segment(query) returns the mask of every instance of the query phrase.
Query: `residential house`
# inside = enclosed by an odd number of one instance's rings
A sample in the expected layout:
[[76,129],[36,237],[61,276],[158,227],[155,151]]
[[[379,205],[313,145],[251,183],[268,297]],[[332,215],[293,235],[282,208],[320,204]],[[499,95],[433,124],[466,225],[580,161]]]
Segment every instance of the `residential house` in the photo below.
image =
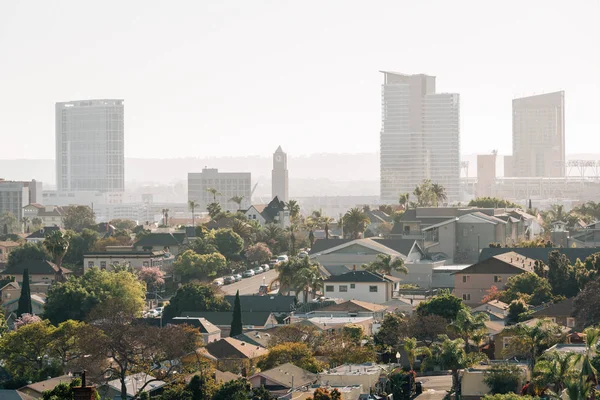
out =
[[[281,315],[288,314],[296,309],[296,297],[287,295],[264,296],[252,295],[239,295],[242,311],[251,312],[271,312],[276,315]],[[236,296],[232,295],[227,295],[223,298],[230,304],[233,310]]]
[[114,265],[123,265],[127,264],[136,270],[140,270],[144,267],[157,267],[163,270],[168,270],[173,264],[175,259],[174,255],[163,250],[153,251],[135,251],[130,247],[126,247],[123,251],[119,250],[115,251],[91,252],[84,255],[84,271],[96,266],[102,270],[111,270]]
[[324,293],[326,297],[338,298],[346,300],[357,300],[379,304],[386,302],[392,299],[395,290],[397,290],[399,279],[388,275],[382,275],[378,273],[365,271],[353,271],[337,276],[330,276],[323,281]]
[[486,303],[473,307],[472,310],[474,312],[479,312],[490,311],[496,314],[506,315],[508,312],[509,304],[502,302],[498,300],[491,300]]
[[321,388],[328,390],[330,392],[337,390],[341,395],[340,400],[391,400],[392,394],[386,397],[375,395],[371,395],[365,392],[361,385],[345,385],[339,386],[323,384],[316,384],[318,385],[313,385],[309,388],[304,387],[297,389],[295,389],[284,396],[279,397],[282,400],[312,400],[314,397],[317,390]]
[[247,331],[239,335],[235,336],[236,339],[240,340],[255,346],[260,346],[266,348],[269,346],[269,342],[271,338],[271,334],[267,332],[261,331]]
[[176,324],[174,325],[182,324],[186,324],[198,329],[202,336],[205,344],[211,343],[217,341],[221,339],[221,329],[216,326],[204,318],[182,317],[176,317],[166,323],[167,324]]
[[433,267],[442,265],[444,261],[434,261],[428,258],[415,239],[391,239],[365,238],[363,239],[319,239],[313,245],[309,255],[311,259],[320,263],[330,275],[340,275],[350,270],[361,269],[363,265],[375,261],[380,254],[388,255],[393,258],[401,258],[410,273],[406,275],[393,271],[391,275],[401,278],[404,283],[417,285],[428,288],[431,284]]
[[536,260],[541,260],[547,265],[549,262],[549,256],[552,251],[558,251],[566,256],[572,265],[579,259],[583,261],[588,257],[593,254],[600,252],[600,247],[574,248],[553,248],[540,247],[536,248],[483,248],[478,261],[482,261],[498,255],[509,253],[516,253],[523,257]]
[[10,282],[3,286],[0,290],[0,303],[4,304],[12,300],[17,299],[20,297],[21,290],[18,282]]
[[294,365],[290,363],[285,363],[271,369],[263,371],[253,375],[248,378],[253,388],[259,388],[263,386],[275,396],[279,396],[284,395],[295,388],[308,387],[312,386],[317,380],[317,375]]
[[37,399],[42,399],[44,391],[52,390],[61,383],[65,383],[70,384],[73,379],[73,375],[63,375],[57,377],[34,383],[32,383],[18,389],[18,391],[32,398]]
[[150,233],[141,237],[139,240],[134,243],[133,247],[135,251],[164,251],[172,254],[176,257],[180,252],[184,244],[188,243],[185,232],[177,232],[173,233],[169,232],[157,232],[155,233]]
[[261,226],[265,226],[269,224],[274,224],[284,228],[288,227],[291,223],[289,210],[286,204],[276,196],[268,205],[251,205],[244,213],[249,220],[258,221]]
[[63,221],[63,216],[66,210],[62,207],[50,205],[42,205],[38,203],[32,203],[23,207],[23,216],[28,219],[26,226],[27,233],[34,226],[33,221],[35,219],[39,219],[42,226],[55,226],[60,228],[64,228]]
[[585,247],[600,247],[600,222],[596,221],[583,227],[583,229],[579,231],[572,233],[568,239],[568,247],[584,248]]
[[381,365],[373,363],[366,363],[364,364],[345,364],[319,373],[318,382],[321,384],[336,386],[355,385],[361,385],[362,387],[363,393],[370,393],[370,390],[376,388],[379,382],[380,374],[389,367],[386,365]]
[[508,279],[513,276],[526,272],[534,272],[535,260],[527,258],[513,252],[500,255],[491,258],[474,264],[454,274],[455,278],[455,287],[454,294],[461,299],[469,306],[476,306],[482,303],[482,299],[487,295],[491,287],[494,286],[499,290],[503,290]]
[[0,263],[5,263],[8,261],[8,257],[10,253],[11,252],[15,249],[21,246],[18,242],[10,241],[0,241]]
[[[126,381],[127,399],[133,399],[138,393],[142,387],[144,387],[143,391],[148,393],[152,397],[162,393],[167,383],[160,380],[155,380],[155,377],[145,373],[141,372],[126,376]],[[114,379],[98,387],[97,390],[102,399],[121,399],[121,381],[118,379]]]
[[45,240],[46,236],[55,231],[60,230],[62,229],[56,226],[46,226],[30,234],[25,238],[26,242],[31,243],[41,243]]
[[290,323],[296,323],[317,328],[321,332],[329,334],[338,334],[343,332],[344,327],[350,324],[362,327],[364,335],[370,336],[378,332],[381,321],[376,321],[371,317],[321,316],[314,317],[310,317],[307,319],[298,320],[293,317],[290,317]]
[[[42,293],[32,293],[31,295],[32,313],[35,315],[43,315],[46,302],[46,295]],[[18,296],[15,297],[2,303],[2,305],[5,311],[5,315],[12,313],[16,313],[18,309],[18,304],[20,295],[20,291],[19,289]]]
[[[266,311],[244,311],[242,308],[242,317],[243,329],[250,330],[262,330],[274,327],[279,324],[273,313]],[[204,318],[222,330],[222,336],[228,335],[230,331],[233,315],[231,311],[221,312],[211,312],[183,311],[180,316],[183,317],[187,317]]]
[[[462,397],[467,399],[480,398],[490,393],[490,388],[484,381],[486,374],[494,365],[488,365],[486,366],[480,365],[478,366],[466,369],[462,372],[461,385]],[[517,365],[522,371],[517,387],[521,388],[524,384],[530,380],[531,374],[527,364],[511,364],[512,365]]]
[[534,312],[531,316],[533,318],[543,319],[545,318],[557,323],[558,324],[570,328],[574,328],[576,325],[576,320],[573,316],[574,298],[569,298],[554,304],[548,304],[543,308]]
[[356,300],[349,300],[344,302],[333,304],[314,311],[310,314],[316,317],[320,316],[347,317],[370,317],[376,320],[382,320],[386,312],[387,306],[373,303]]
[[227,337],[218,341],[210,343],[197,351],[198,355],[214,361],[218,370],[239,373],[246,375],[256,363],[257,359],[268,354],[268,350],[260,346],[255,346],[243,341],[231,337]]
[[385,306],[387,312],[397,313],[401,313],[407,315],[412,315],[416,308],[419,302],[411,298],[399,297],[388,301],[382,304],[382,306]]
[[17,390],[7,389],[0,389],[0,399],[5,400],[33,400],[34,398]]
[[[507,349],[509,346],[512,338],[512,334],[509,328],[505,328],[505,329],[498,333],[494,337],[495,349],[493,355],[495,359],[505,359],[510,358],[514,356],[519,356],[513,354],[507,353]],[[534,318],[520,323],[518,323],[532,327],[536,325],[539,321],[543,321],[543,323],[551,323],[551,320],[545,319]],[[561,326],[561,334],[567,339],[567,343],[569,343],[570,336],[568,336],[570,329],[565,326]]]
[[[51,283],[55,281],[56,277],[59,272],[59,269],[57,265],[49,261],[35,260],[24,260],[20,262],[12,265],[2,271],[2,275],[14,276],[17,282],[22,283],[24,270],[28,268],[30,282],[34,283],[41,282]],[[66,279],[71,275],[72,271],[63,267],[61,272]]]
[[455,286],[455,279],[454,274],[468,267],[470,265],[445,265],[441,266],[433,267],[431,282],[431,289],[445,289],[454,290]]
[[[369,223],[366,229],[371,232],[373,235],[377,235],[387,233],[391,230],[392,225],[393,221],[393,217],[384,212],[377,209],[370,209],[365,211],[365,213],[369,219]],[[390,228],[383,229],[388,226]]]

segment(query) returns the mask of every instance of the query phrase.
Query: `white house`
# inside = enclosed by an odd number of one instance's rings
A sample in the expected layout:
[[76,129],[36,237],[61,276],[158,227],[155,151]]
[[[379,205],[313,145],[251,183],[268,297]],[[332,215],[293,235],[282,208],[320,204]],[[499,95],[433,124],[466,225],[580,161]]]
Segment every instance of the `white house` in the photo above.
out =
[[289,210],[284,202],[275,197],[268,205],[251,205],[244,213],[249,220],[257,221],[262,226],[269,224],[275,224],[283,228],[289,227],[291,223]]
[[393,298],[393,293],[397,289],[399,279],[388,275],[382,275],[377,273],[364,271],[351,271],[341,275],[331,276],[324,280],[324,293],[326,297],[337,298],[348,300],[357,300],[371,303],[380,304],[387,302]]
[[142,267],[158,267],[162,270],[167,269],[173,264],[175,257],[171,254],[164,251],[120,251],[112,251],[96,252],[84,254],[84,272],[93,267],[97,267],[103,270],[110,269],[114,264],[123,265],[127,264],[139,271]]
[[33,203],[23,207],[23,216],[29,219],[25,231],[29,231],[33,225],[33,220],[37,217],[41,222],[41,226],[56,226],[62,228],[63,226],[63,215],[65,211],[62,207],[50,205],[44,205]]

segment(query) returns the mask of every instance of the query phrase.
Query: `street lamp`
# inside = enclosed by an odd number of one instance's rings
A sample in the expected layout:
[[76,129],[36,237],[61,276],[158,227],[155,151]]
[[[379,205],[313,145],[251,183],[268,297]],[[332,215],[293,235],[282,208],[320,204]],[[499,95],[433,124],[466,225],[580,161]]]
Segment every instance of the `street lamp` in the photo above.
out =
[[398,352],[400,351],[397,351],[396,356],[396,363],[399,364],[399,360],[401,356],[402,355]]

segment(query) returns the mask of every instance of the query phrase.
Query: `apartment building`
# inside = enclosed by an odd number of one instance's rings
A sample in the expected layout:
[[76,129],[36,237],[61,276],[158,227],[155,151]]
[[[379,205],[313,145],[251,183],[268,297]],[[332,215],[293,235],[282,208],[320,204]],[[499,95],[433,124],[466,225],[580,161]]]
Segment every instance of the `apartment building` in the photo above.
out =
[[[225,211],[235,212],[239,210],[244,210],[249,207],[251,199],[251,174],[242,172],[220,172],[216,169],[204,168],[201,173],[188,173],[188,200],[192,200],[198,202],[197,210],[205,211],[209,203],[218,202]],[[242,201],[239,205],[231,199],[237,196],[242,197]],[[209,189],[217,190],[215,194],[211,193]]]

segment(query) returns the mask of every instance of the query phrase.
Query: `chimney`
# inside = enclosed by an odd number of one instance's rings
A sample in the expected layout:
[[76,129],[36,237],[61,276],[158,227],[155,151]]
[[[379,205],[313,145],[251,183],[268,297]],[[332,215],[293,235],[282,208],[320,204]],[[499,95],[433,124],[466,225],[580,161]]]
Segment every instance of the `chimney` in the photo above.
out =
[[74,396],[74,400],[95,400],[96,390],[94,386],[87,386],[86,377],[86,371],[83,371],[81,377],[82,382],[82,386],[73,388]]

